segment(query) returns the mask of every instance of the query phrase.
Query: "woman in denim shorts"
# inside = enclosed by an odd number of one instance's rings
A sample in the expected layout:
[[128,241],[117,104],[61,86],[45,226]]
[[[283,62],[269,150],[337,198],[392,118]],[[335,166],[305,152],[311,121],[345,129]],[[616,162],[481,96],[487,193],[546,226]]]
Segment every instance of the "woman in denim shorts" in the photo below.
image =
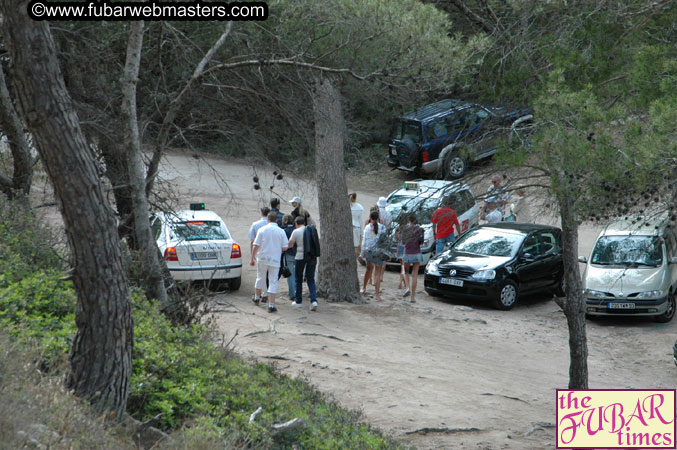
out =
[[375,301],[382,301],[380,294],[381,281],[384,268],[385,268],[385,260],[386,256],[381,249],[376,248],[376,244],[380,235],[386,232],[385,226],[379,222],[379,211],[372,211],[370,214],[370,220],[364,231],[362,245],[363,256],[366,261],[367,265],[363,283],[362,294],[366,294],[367,285],[373,271],[373,275],[375,286]]
[[[423,259],[420,247],[424,240],[424,231],[417,223],[416,215],[412,213],[408,218],[408,225],[402,231],[401,236],[401,240],[404,245],[404,254],[402,260],[405,267],[405,275],[406,283],[411,288],[402,295],[405,297],[411,295],[411,303],[415,303],[415,296],[417,285],[418,271]],[[409,281],[409,276],[411,268],[411,281]]]

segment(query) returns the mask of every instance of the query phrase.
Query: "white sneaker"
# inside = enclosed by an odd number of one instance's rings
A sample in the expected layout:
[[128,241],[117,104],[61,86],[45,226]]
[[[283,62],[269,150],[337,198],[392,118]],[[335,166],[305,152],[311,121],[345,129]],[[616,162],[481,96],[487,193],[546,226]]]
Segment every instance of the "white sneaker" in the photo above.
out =
[[302,306],[302,304],[298,303],[296,303],[295,301],[291,303],[291,306],[295,308],[300,309]]
[[312,301],[310,307],[310,311],[316,311],[318,305],[317,301]]

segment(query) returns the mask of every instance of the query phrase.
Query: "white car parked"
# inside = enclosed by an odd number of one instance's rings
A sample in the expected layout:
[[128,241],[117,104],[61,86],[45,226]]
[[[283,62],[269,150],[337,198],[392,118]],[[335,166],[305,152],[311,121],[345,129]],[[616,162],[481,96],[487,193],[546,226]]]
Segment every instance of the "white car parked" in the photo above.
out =
[[586,316],[652,316],[656,322],[669,322],[674,316],[677,285],[677,239],[670,227],[669,217],[652,217],[630,216],[611,221],[601,232],[589,258],[579,257],[579,261],[586,264],[582,277],[582,281],[586,305]]
[[[450,196],[453,200],[452,207],[456,212],[463,232],[479,224],[480,209],[469,186],[458,182],[435,180],[418,180],[404,183],[403,187],[392,192],[387,198],[386,210],[391,214],[393,221],[391,228],[395,227],[401,214],[415,212],[419,224],[424,230],[424,242],[421,246],[424,261],[421,267],[425,266],[435,251],[435,240],[431,221],[434,211],[441,206],[443,199]],[[395,258],[397,249],[393,246],[392,253],[393,258],[388,264],[400,264]]]
[[170,212],[158,212],[151,217],[151,227],[158,246],[174,279],[178,281],[227,281],[231,290],[238,290],[241,284],[242,262],[242,254],[240,246],[232,237],[225,223],[215,212],[206,210],[204,203],[192,203],[189,210]]

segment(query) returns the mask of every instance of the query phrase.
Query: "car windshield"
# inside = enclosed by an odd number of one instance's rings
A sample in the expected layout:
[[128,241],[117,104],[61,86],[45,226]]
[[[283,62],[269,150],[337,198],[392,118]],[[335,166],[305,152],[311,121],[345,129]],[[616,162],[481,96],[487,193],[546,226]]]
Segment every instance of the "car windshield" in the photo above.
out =
[[395,119],[391,131],[391,140],[398,140],[411,139],[415,143],[420,143],[422,139],[421,129],[421,125],[419,122],[397,119]]
[[601,265],[642,266],[657,266],[661,265],[663,260],[662,241],[659,237],[653,236],[602,236],[598,240],[593,250],[591,258],[591,263]]
[[416,197],[401,195],[393,195],[388,200],[387,210],[392,216],[393,220],[398,221],[402,213],[415,213],[419,224],[423,224],[430,223],[433,213],[440,203],[439,197],[431,198],[427,198],[420,196]]
[[230,235],[221,221],[187,221],[185,222],[176,222],[171,225],[171,229],[176,238],[189,241],[198,240],[225,240],[230,239]]
[[525,237],[525,234],[512,233],[492,228],[480,228],[466,233],[454,244],[453,249],[457,251],[487,256],[511,257],[516,255]]

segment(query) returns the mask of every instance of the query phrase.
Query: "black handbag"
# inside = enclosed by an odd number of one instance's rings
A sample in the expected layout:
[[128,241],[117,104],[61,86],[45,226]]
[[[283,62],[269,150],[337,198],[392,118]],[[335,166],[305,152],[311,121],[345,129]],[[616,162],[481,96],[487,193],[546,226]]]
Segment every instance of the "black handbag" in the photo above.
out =
[[291,275],[291,270],[287,267],[286,262],[286,257],[285,259],[283,254],[282,261],[282,265],[280,268],[280,272],[281,276],[285,278],[289,278]]

